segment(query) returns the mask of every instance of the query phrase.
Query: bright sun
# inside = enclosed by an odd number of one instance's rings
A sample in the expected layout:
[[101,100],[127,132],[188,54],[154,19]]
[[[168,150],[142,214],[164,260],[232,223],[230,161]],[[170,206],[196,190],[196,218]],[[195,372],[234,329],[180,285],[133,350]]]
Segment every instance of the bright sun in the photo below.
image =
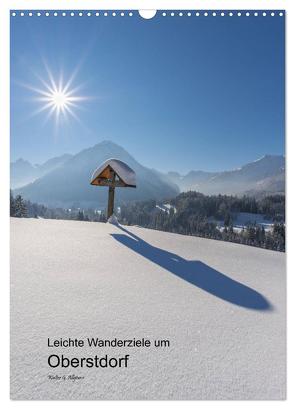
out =
[[60,108],[62,109],[70,102],[70,98],[67,95],[67,94],[62,91],[56,91],[58,92],[54,92],[51,97],[52,103],[56,108]]
[[76,94],[77,89],[70,89],[70,83],[68,83],[64,87],[60,79],[58,86],[51,76],[51,84],[45,84],[47,89],[38,91],[42,96],[37,98],[45,103],[41,109],[41,111],[48,109],[50,115],[54,113],[57,121],[62,114],[65,118],[68,114],[77,119],[76,115],[73,110],[75,108],[79,108],[78,102],[87,98],[85,98]]
[[57,124],[62,117],[66,119],[70,116],[80,122],[78,117],[75,112],[77,109],[81,108],[80,104],[82,100],[87,100],[90,98],[77,94],[80,88],[79,86],[74,88],[72,85],[75,75],[73,74],[64,84],[62,77],[55,79],[47,66],[46,68],[48,76],[47,81],[37,76],[43,86],[42,88],[38,88],[25,84],[21,84],[37,94],[36,100],[41,102],[42,106],[32,114],[35,115],[47,110],[47,120],[54,115],[56,124]]

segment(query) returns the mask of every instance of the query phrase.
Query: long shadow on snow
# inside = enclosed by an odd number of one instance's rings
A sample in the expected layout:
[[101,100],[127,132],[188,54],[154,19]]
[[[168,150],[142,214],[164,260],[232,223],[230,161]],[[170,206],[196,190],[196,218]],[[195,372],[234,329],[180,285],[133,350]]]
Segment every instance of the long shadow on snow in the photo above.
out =
[[257,310],[271,310],[272,306],[263,295],[251,288],[243,284],[228,277],[222,273],[214,269],[202,262],[197,260],[187,260],[175,254],[151,245],[126,229],[120,226],[117,227],[128,234],[111,234],[114,239],[139,254],[170,272],[203,290],[213,295],[231,303],[242,307]]

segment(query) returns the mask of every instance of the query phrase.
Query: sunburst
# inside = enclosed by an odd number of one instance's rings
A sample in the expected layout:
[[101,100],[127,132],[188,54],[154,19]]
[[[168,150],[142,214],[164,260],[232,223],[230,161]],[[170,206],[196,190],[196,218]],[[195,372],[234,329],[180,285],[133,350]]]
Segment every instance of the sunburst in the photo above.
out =
[[46,81],[38,75],[36,76],[42,85],[40,88],[26,84],[21,84],[32,91],[37,95],[32,99],[41,102],[41,106],[34,112],[31,114],[34,116],[42,112],[47,111],[47,119],[54,116],[56,124],[58,124],[61,118],[67,119],[71,117],[80,122],[79,118],[76,113],[77,110],[82,108],[81,102],[89,99],[89,97],[80,95],[78,92],[82,86],[73,87],[72,85],[75,75],[70,76],[67,82],[63,82],[63,76],[61,75],[56,80],[50,70],[46,67],[48,78]]

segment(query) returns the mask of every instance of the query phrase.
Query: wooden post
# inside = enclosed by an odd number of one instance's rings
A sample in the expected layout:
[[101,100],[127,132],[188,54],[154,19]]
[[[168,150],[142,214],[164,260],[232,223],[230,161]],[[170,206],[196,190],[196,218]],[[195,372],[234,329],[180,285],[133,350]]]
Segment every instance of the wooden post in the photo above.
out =
[[115,187],[113,186],[109,186],[108,204],[107,219],[108,219],[113,215],[114,209],[114,201]]
[[115,184],[116,174],[112,169],[111,174],[111,184],[109,187],[108,204],[107,219],[108,219],[113,215],[114,209],[114,202],[115,188]]
[[[91,185],[99,186],[104,187],[109,187],[108,196],[108,203],[104,212],[109,220],[114,213],[115,187],[136,187],[135,178],[135,173],[128,165],[121,161],[116,159],[109,159],[103,163],[100,167],[96,169],[91,178]],[[110,221],[114,222],[115,220]],[[116,169],[118,172],[117,174]]]

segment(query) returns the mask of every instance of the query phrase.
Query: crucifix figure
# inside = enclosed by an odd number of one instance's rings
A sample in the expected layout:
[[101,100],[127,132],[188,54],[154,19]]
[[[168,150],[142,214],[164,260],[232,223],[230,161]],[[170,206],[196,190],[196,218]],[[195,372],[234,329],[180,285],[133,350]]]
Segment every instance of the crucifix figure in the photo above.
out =
[[114,205],[115,187],[136,187],[136,181],[135,172],[125,163],[117,159],[108,159],[100,166],[95,170],[91,178],[91,185],[100,186],[108,186],[109,188],[108,200],[107,215],[107,220],[113,215],[114,209]]

